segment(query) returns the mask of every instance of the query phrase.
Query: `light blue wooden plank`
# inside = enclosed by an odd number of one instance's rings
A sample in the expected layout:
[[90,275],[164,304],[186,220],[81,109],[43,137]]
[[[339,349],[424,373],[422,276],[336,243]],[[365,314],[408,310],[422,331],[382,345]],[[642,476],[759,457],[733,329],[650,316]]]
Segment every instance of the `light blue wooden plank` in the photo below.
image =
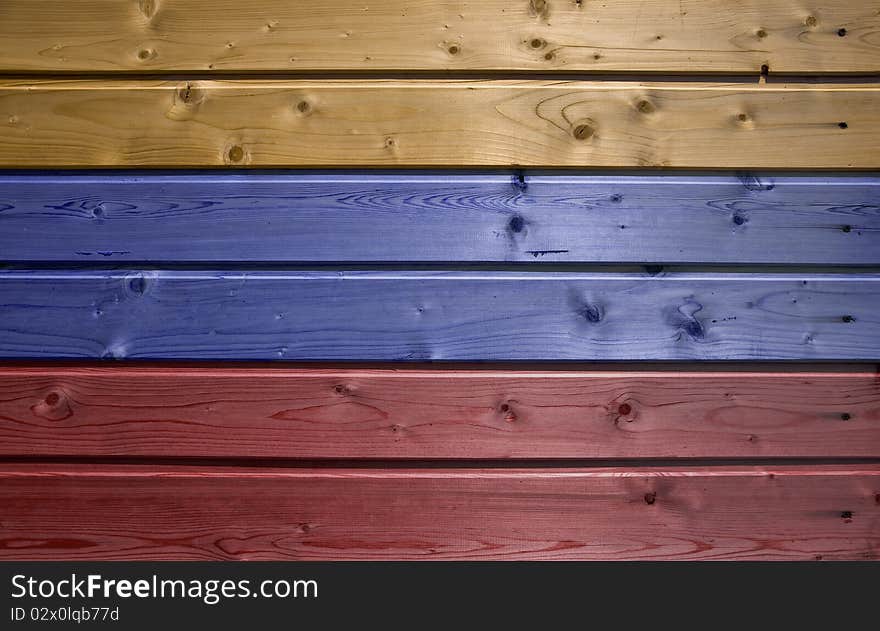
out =
[[153,262],[542,262],[880,265],[880,177],[726,175],[517,175],[513,173],[248,173],[146,173],[108,172],[87,174],[0,174],[0,261]]
[[129,358],[339,360],[773,360],[880,360],[880,275],[825,275],[671,274],[667,275],[482,272],[415,273],[348,272],[100,271],[20,271],[0,271],[0,356],[8,358]]

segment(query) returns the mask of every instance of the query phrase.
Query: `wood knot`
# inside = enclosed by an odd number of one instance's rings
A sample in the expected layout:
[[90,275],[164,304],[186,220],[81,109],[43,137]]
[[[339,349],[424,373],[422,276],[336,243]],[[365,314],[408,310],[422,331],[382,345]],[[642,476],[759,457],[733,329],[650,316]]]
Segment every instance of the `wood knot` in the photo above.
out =
[[529,41],[529,46],[533,49],[540,49],[546,46],[546,41],[540,38],[534,38]]
[[244,157],[244,151],[242,147],[238,145],[234,145],[227,151],[227,156],[229,161],[234,163],[242,161]]
[[148,18],[152,18],[156,11],[156,0],[138,0],[138,8],[140,12],[144,17]]
[[838,123],[838,127],[841,129],[847,129],[848,127],[848,123],[843,121],[842,121]]
[[148,48],[143,48],[145,49],[140,49],[137,53],[137,58],[141,61],[148,61],[156,56],[156,50]]
[[840,28],[839,30],[838,28],[837,35],[840,37],[845,37],[847,34],[847,29],[845,28]]
[[646,99],[641,99],[636,104],[636,108],[640,113],[645,114],[651,114],[656,110],[655,106],[651,102]]
[[818,21],[816,17],[811,15],[806,18],[804,22],[807,27],[814,27],[817,25]]
[[459,46],[455,44],[448,46],[447,51],[450,55],[455,56],[459,54],[461,50]]
[[595,133],[595,129],[591,123],[583,122],[574,126],[572,130],[572,134],[575,139],[583,141],[588,140],[593,137]]
[[762,39],[766,38],[768,34],[766,30],[762,28],[758,30],[757,29],[756,34],[757,38]]
[[35,416],[51,421],[58,421],[63,420],[72,416],[73,412],[66,397],[55,391],[51,391],[45,395],[44,399],[31,407],[31,410]]
[[656,493],[654,492],[649,492],[644,495],[644,501],[646,504],[651,505],[655,504],[656,500]]
[[147,282],[145,278],[141,276],[137,276],[129,280],[128,287],[134,294],[141,295],[145,293],[147,285]]
[[499,412],[503,415],[504,421],[508,423],[512,423],[517,421],[517,417],[515,413],[509,404],[506,403],[499,406]]
[[345,385],[341,384],[336,384],[333,389],[336,393],[342,395],[348,395],[351,391],[349,387]]
[[519,215],[515,215],[508,221],[508,228],[511,232],[516,233],[520,233],[524,230],[525,226],[525,221],[523,217]]
[[682,304],[669,310],[668,322],[672,326],[682,331],[692,340],[698,342],[702,342],[705,337],[705,330],[702,323],[696,316],[697,313],[703,310],[703,305],[695,300],[689,298]]
[[840,416],[841,420],[845,421],[849,421],[852,417],[850,413],[844,413],[840,414]]
[[304,115],[310,113],[312,108],[309,102],[305,100],[300,100],[296,106],[296,110],[300,113]]
[[530,0],[529,5],[529,10],[532,15],[538,17],[548,17],[549,13],[549,4],[548,0]]
[[756,125],[753,117],[748,113],[742,112],[737,114],[735,118],[735,124],[740,127],[746,129],[754,129]]
[[855,321],[854,317],[850,315],[845,315],[840,319],[845,323],[851,323]]
[[201,99],[201,91],[191,83],[189,82],[178,88],[176,95],[180,102],[187,105],[192,105],[198,103]]
[[632,413],[632,406],[628,403],[622,403],[618,408],[618,413],[623,416],[626,416]]
[[846,523],[850,523],[853,519],[853,512],[848,510],[846,510],[841,512],[840,516],[842,520]]
[[602,321],[604,317],[602,306],[591,304],[584,304],[578,311],[578,313],[583,319],[592,324],[596,324]]

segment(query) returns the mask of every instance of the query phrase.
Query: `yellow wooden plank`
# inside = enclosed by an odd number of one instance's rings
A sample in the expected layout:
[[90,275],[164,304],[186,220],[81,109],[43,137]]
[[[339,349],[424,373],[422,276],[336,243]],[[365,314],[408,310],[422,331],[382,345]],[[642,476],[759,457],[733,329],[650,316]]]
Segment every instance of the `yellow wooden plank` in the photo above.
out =
[[795,0],[617,0],[605,2],[594,0],[384,0],[380,2],[339,3],[293,0],[3,0],[0,4],[0,71],[80,72],[87,71],[261,71],[430,69],[435,70],[538,70],[676,72],[757,72],[763,64],[778,72],[880,72],[880,7],[875,0],[824,0],[820,3]]
[[437,166],[514,165],[586,167],[880,168],[880,85],[713,84],[691,82],[659,83],[564,81],[206,81],[202,82],[69,80],[31,82],[0,80],[0,167],[205,166],[433,165]]

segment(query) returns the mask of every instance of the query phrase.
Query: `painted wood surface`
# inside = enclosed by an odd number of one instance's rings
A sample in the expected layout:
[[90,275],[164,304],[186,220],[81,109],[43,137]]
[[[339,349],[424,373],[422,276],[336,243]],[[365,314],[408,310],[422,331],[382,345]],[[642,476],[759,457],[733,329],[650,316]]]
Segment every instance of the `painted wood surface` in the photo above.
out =
[[711,175],[550,175],[526,173],[444,174],[418,173],[349,174],[341,173],[135,174],[100,172],[89,174],[0,174],[0,255],[6,261],[163,262],[233,261],[256,262],[454,262],[768,263],[880,265],[880,178],[835,176],[801,177],[769,174]]
[[721,371],[701,372],[642,370],[362,369],[242,367],[238,365],[183,366],[0,366],[0,457],[88,457],[354,459],[559,459],[876,457],[880,451],[880,380],[875,370]]
[[487,70],[694,72],[758,72],[763,64],[778,72],[877,72],[880,68],[880,20],[875,3],[865,0],[825,0],[818,6],[787,0],[745,0],[734,4],[720,0],[681,3],[673,0],[597,2],[562,0],[482,0],[475,2],[444,0],[385,0],[367,5],[278,0],[261,0],[244,4],[235,0],[142,0],[123,3],[115,0],[5,0],[0,7],[0,70],[51,72],[126,71],[130,72],[195,71],[412,70]]
[[819,359],[877,360],[880,354],[880,274],[660,274],[465,272],[342,272],[94,270],[0,270],[0,356],[8,358],[222,359],[351,360],[591,360],[700,359],[704,360]]
[[120,466],[32,465],[0,466],[0,557],[7,559],[173,559],[326,560],[349,559],[495,559],[808,560],[877,559],[880,555],[880,467],[874,465],[751,468],[747,467],[606,469],[451,470],[200,468]]
[[880,168],[880,89],[877,84],[642,83],[615,81],[292,80],[185,81],[13,80],[0,80],[0,167],[271,166],[512,166],[756,168]]

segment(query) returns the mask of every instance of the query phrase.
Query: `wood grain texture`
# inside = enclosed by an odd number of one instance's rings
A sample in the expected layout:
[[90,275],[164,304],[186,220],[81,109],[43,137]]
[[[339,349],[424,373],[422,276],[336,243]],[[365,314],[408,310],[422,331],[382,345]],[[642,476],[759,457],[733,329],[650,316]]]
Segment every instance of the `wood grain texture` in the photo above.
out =
[[38,81],[2,80],[0,90],[0,167],[271,166],[513,166],[753,168],[880,168],[880,88],[875,84],[735,84],[560,81],[345,80],[305,81]]
[[876,457],[880,452],[880,379],[875,371],[747,372],[495,370],[285,369],[220,364],[210,367],[148,366],[0,366],[0,457],[110,457],[408,459],[584,458],[611,459],[668,458]]
[[343,173],[135,174],[98,172],[91,174],[0,174],[0,257],[7,261],[280,262],[564,262],[661,263],[880,264],[880,177],[800,177],[765,174],[719,175],[548,175],[527,173],[445,174],[418,173],[350,174]]
[[880,466],[859,466],[508,470],[380,470],[203,468],[48,465],[5,465],[0,468],[0,554],[3,559],[101,560],[162,559],[333,560],[342,559],[493,559],[812,560],[875,559],[880,558]]
[[595,2],[564,0],[482,0],[475,2],[444,0],[388,0],[368,4],[333,4],[295,0],[262,0],[245,4],[235,0],[144,0],[124,2],[113,0],[5,0],[0,7],[0,71],[63,72],[123,71],[134,72],[188,71],[419,70],[488,70],[694,72],[758,72],[763,64],[779,72],[877,72],[880,68],[880,20],[876,4],[867,0],[824,0],[819,7],[792,0],[767,0],[678,2],[674,0]]
[[880,274],[660,274],[464,272],[291,272],[108,270],[0,270],[0,356],[10,358],[252,359],[402,361],[437,360],[659,360],[682,359],[751,360],[794,359],[877,360],[880,356]]

